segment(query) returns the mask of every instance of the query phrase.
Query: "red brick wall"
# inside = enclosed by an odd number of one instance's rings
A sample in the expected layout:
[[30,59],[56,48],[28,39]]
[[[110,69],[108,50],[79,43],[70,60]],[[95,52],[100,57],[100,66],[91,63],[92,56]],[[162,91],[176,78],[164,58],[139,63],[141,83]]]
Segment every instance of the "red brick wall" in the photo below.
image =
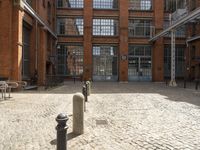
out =
[[[30,47],[30,72],[32,77],[36,68],[38,70],[39,80],[39,85],[44,85],[45,78],[46,72],[46,62],[48,57],[47,54],[47,44],[52,45],[55,40],[51,35],[50,39],[53,39],[48,43],[46,42],[47,38],[47,33],[42,26],[38,22],[38,27],[36,30],[36,22],[34,18],[30,16],[26,13],[18,6],[14,5],[12,0],[0,1],[0,19],[4,21],[0,23],[0,59],[0,76],[6,77],[15,80],[22,80],[21,70],[22,68],[22,50],[23,42],[22,44],[23,24],[23,20],[29,24],[31,28]],[[41,1],[32,1],[32,6],[35,11],[39,14],[43,21],[51,27],[55,32],[55,2],[50,0],[46,0],[45,8]],[[48,1],[51,3],[52,20],[48,21],[47,11],[48,5],[47,6]],[[55,50],[53,46],[50,46],[49,55],[53,54]]]

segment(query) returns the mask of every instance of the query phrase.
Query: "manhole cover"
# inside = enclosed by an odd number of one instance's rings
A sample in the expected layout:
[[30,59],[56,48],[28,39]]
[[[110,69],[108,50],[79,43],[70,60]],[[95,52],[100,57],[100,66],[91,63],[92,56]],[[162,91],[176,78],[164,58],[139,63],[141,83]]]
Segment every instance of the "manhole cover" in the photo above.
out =
[[106,120],[96,120],[96,125],[108,125],[108,121]]

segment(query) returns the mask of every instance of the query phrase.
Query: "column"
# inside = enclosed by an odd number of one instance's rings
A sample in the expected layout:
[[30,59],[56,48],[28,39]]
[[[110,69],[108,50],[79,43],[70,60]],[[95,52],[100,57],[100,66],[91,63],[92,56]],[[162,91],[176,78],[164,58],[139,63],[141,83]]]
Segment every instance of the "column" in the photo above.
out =
[[119,0],[120,17],[119,18],[119,81],[123,82],[128,81],[128,14],[129,16],[128,7],[129,1],[127,0]]
[[83,80],[88,80],[92,79],[92,48],[92,25],[93,9],[93,0],[84,0],[84,44],[83,42],[84,50],[84,69]]
[[[163,81],[164,77],[164,42],[163,37],[161,37],[157,40],[156,40],[153,46],[152,53],[152,77],[153,81],[154,81],[158,82]],[[162,31],[163,30],[164,12],[164,0],[154,0],[154,16],[155,24],[156,34]],[[155,5],[158,4],[160,5]]]

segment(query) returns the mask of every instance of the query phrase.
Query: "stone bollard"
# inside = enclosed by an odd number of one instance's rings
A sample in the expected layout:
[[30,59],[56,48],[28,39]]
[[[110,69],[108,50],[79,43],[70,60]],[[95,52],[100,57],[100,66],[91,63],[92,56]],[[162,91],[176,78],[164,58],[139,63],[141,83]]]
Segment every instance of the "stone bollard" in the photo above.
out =
[[85,85],[83,85],[82,89],[82,93],[84,97],[86,103],[88,100],[88,96],[87,98],[88,93],[87,95],[87,89]]
[[73,132],[74,134],[78,134],[79,135],[84,133],[84,96],[80,93],[76,93],[73,97]]
[[56,119],[56,120],[58,123],[57,127],[56,125],[57,135],[57,150],[67,150],[67,133],[68,125],[67,127],[66,123],[68,120],[68,116],[66,114],[62,114],[62,113],[58,115]]
[[87,89],[87,91],[88,97],[91,93],[91,83],[92,82],[88,81],[86,83]]

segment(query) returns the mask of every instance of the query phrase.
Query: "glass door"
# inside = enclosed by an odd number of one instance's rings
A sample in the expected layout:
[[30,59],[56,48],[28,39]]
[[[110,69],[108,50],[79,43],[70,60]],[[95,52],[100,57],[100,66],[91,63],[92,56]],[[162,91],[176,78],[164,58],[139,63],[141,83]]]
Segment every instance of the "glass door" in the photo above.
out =
[[116,47],[110,46],[94,46],[93,49],[93,80],[96,81],[117,81],[118,79],[118,62],[117,51]]

